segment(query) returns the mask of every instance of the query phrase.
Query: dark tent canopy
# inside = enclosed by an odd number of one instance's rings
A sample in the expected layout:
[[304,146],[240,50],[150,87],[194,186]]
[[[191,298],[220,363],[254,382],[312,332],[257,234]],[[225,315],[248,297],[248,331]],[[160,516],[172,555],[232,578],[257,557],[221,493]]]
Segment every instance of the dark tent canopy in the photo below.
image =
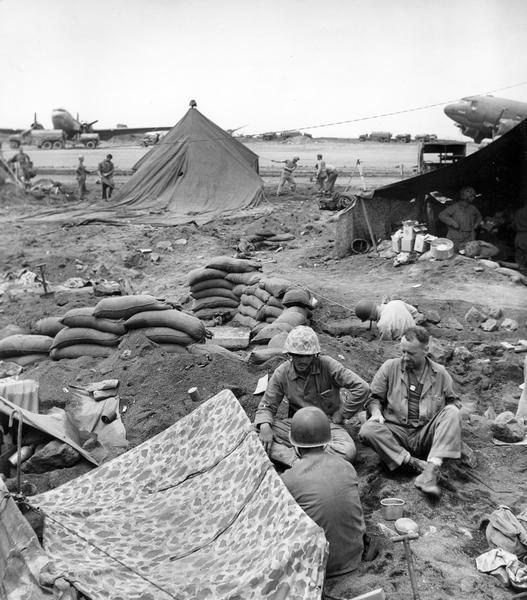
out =
[[258,156],[199,112],[196,108],[190,108],[186,114],[162,140],[136,164],[137,171],[118,192],[112,202],[114,209],[163,213],[165,223],[180,222],[188,216],[210,220],[225,213],[256,206],[263,197],[263,183],[258,174]]
[[[451,165],[376,189],[373,194],[373,198],[386,198],[408,200],[421,197],[432,191],[437,191],[452,198],[457,198],[457,193],[461,187],[469,185],[473,187],[483,196],[482,201],[491,211],[493,207],[520,207],[527,199],[527,120],[524,121],[499,138],[465,158]],[[487,213],[486,206],[482,206],[483,211]]]
[[[458,200],[460,188],[471,185],[479,195],[475,203],[485,220],[486,229],[479,230],[478,238],[495,244],[500,250],[502,258],[511,259],[514,253],[513,243],[515,231],[512,225],[513,215],[516,210],[527,203],[527,120],[525,120],[504,135],[470,155],[448,166],[378,188],[369,194],[364,194],[371,228],[376,238],[386,239],[401,226],[401,220],[415,219],[426,223],[430,232],[443,237],[448,229],[438,219],[438,215],[446,206],[430,196],[431,191],[454,200]],[[370,239],[369,228],[362,210],[358,205],[343,216],[341,227],[344,232],[340,254],[344,256],[352,239]]]

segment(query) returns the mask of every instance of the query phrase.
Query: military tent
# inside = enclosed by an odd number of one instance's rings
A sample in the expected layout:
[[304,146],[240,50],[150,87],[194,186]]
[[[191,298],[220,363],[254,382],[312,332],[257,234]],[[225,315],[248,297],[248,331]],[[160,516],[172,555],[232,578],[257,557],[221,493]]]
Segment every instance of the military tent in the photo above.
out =
[[230,390],[224,390],[158,435],[96,469],[55,489],[27,499],[28,504],[44,515],[44,547],[61,575],[92,600],[168,600],[172,599],[251,600],[298,598],[313,600],[321,598],[327,552],[324,531],[311,520],[294,500],[270,462],[247,415]]
[[210,219],[245,208],[256,206],[263,197],[263,183],[258,174],[258,156],[199,112],[196,107],[191,107],[173,129],[136,164],[136,172],[116,195],[112,203],[114,208],[151,213],[162,213],[164,222],[181,222],[181,218],[196,217]]
[[[509,222],[511,214],[527,201],[527,119],[508,132],[472,154],[451,165],[375,189],[372,193],[363,195],[374,234],[377,238],[386,238],[399,227],[403,219],[415,219],[427,223],[429,230],[437,235],[445,235],[446,229],[443,224],[437,221],[437,215],[445,206],[430,196],[430,192],[437,192],[442,196],[456,200],[462,186],[473,186],[479,195],[475,203],[484,217],[491,217],[500,212],[504,214],[504,220]],[[353,238],[371,239],[360,202],[354,208],[348,211],[338,220],[341,233],[340,255],[344,255]],[[501,228],[500,236],[510,247],[514,233],[505,223]],[[487,239],[493,243],[497,240]]]

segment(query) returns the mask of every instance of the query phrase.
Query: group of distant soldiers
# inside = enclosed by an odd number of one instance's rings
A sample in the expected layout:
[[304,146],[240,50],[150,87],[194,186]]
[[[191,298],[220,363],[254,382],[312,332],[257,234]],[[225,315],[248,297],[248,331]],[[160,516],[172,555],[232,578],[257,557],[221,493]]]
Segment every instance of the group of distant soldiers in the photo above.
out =
[[[333,193],[335,184],[339,173],[336,167],[325,162],[322,154],[317,154],[317,161],[315,165],[315,171],[314,176],[317,185],[318,195],[323,196],[329,196]],[[284,164],[280,177],[280,179],[276,194],[279,197],[282,193],[287,183],[293,193],[296,189],[296,183],[293,174],[298,165],[299,157],[296,156],[291,159],[287,159],[283,161],[277,161],[273,160],[270,162]]]

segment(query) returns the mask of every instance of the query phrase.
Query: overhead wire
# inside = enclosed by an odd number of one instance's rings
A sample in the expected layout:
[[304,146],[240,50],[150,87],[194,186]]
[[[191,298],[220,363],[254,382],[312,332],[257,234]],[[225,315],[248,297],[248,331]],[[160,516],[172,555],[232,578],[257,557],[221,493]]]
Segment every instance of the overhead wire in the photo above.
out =
[[[344,120],[298,127],[290,129],[280,130],[283,133],[288,133],[294,131],[299,131],[315,129],[359,122],[414,112],[433,108],[457,101],[458,99],[452,99],[421,105],[404,109]],[[152,146],[153,148],[165,145],[170,146],[179,144],[203,142],[218,141],[226,138],[222,137],[201,139],[200,138],[168,141],[161,140]],[[519,87],[523,85],[527,85],[527,80],[476,94],[473,96],[482,96]],[[109,150],[127,148],[133,148],[136,146],[124,144],[114,145],[103,148]],[[255,134],[251,134],[251,137],[261,136],[268,132],[262,132]],[[78,147],[78,150],[85,150],[85,148]]]

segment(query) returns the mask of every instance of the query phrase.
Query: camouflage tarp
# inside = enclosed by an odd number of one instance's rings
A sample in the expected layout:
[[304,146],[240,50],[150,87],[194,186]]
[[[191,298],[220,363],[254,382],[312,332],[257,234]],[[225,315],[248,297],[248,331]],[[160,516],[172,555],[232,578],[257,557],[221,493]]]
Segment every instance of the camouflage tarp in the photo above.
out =
[[31,503],[45,514],[44,547],[77,588],[94,600],[239,599],[320,599],[327,553],[324,533],[296,504],[272,466],[248,418],[232,393],[226,389],[206,402],[192,413],[152,439],[83,476],[52,491],[30,498]]

